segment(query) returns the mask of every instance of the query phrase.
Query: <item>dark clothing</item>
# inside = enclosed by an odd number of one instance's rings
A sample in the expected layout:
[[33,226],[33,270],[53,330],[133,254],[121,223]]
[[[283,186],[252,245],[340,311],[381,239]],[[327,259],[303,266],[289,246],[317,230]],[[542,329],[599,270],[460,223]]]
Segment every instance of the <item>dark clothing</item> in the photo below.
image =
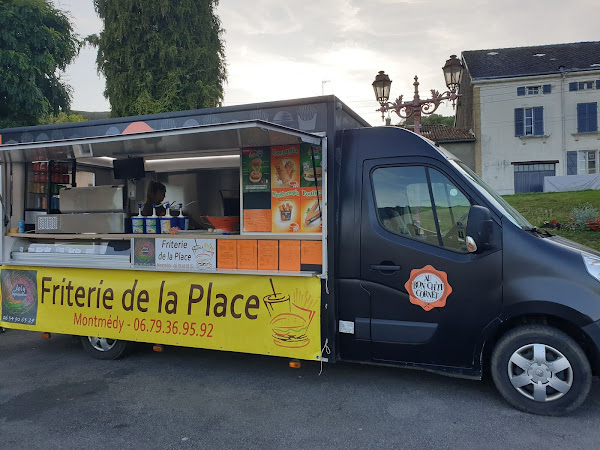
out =
[[[142,208],[142,216],[152,216],[153,212],[153,208],[152,203],[145,203]],[[156,208],[156,212],[157,216],[164,216],[166,213],[166,209],[162,206],[157,206]]]

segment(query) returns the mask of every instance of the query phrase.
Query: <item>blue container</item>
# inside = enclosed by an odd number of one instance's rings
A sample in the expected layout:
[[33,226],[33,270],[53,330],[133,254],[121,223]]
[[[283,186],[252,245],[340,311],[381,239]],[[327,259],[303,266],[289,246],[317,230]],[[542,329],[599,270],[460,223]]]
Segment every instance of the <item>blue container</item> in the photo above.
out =
[[184,216],[180,216],[176,218],[177,220],[178,225],[177,225],[180,230],[188,230],[189,228],[189,218]]
[[157,234],[158,224],[158,218],[146,217],[144,218],[145,232],[147,234]]
[[179,227],[179,222],[178,218],[168,216],[170,217],[160,217],[159,220],[160,231],[158,231],[162,234],[170,234],[171,230],[171,228]]
[[131,233],[136,234],[141,234],[145,233],[145,219],[146,218],[142,217],[137,216],[139,217],[132,217],[131,220]]

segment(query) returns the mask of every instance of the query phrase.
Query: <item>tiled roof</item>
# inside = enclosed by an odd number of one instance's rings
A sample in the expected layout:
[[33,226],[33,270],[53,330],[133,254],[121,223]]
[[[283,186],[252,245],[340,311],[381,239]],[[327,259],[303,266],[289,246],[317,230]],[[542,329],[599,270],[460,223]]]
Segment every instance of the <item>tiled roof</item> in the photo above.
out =
[[462,52],[462,56],[473,79],[483,79],[502,78],[560,73],[562,67],[564,71],[575,71],[600,70],[600,42],[583,42],[575,43],[524,47],[466,51]]
[[[425,137],[437,143],[458,142],[471,141],[475,141],[475,136],[470,130],[459,128],[449,127],[445,125],[422,125],[420,128],[420,134]],[[407,128],[412,130],[414,126],[408,126]]]

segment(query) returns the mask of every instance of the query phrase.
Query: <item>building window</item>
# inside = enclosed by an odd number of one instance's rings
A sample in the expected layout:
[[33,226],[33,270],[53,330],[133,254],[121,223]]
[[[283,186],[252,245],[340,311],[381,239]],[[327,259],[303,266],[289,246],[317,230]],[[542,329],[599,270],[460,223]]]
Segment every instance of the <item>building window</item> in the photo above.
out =
[[533,109],[531,108],[524,108],[524,135],[533,135]]
[[541,93],[546,94],[550,94],[552,90],[551,88],[551,84],[547,84],[540,86],[525,86],[517,87],[517,96],[532,95],[537,95]]
[[579,151],[577,155],[577,175],[588,174],[592,174],[597,173],[597,164],[596,151]]
[[543,107],[534,107],[532,108],[517,108],[514,110],[515,122],[515,137],[526,136],[544,136],[543,117]]
[[598,130],[597,115],[597,105],[596,101],[591,103],[577,103],[577,131],[580,133],[591,132],[595,132]]
[[596,81],[592,81],[570,82],[569,85],[569,91],[591,90],[592,89],[600,89],[600,80],[594,80]]

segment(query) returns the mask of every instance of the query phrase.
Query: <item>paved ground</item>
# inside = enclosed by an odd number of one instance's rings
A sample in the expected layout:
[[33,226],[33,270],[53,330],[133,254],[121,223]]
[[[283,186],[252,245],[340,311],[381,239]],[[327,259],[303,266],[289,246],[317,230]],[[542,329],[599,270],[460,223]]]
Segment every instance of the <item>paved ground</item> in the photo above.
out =
[[58,335],[47,341],[41,339],[38,333],[10,330],[0,336],[0,449],[80,449],[257,448],[343,448],[493,449],[498,448],[588,449],[597,447],[600,440],[600,382],[596,378],[589,401],[572,416],[561,418],[539,417],[518,412],[504,402],[489,381],[479,382],[444,377],[424,372],[349,364],[327,364],[319,377],[319,363],[305,363],[300,370],[289,369],[285,359],[169,347],[167,353],[156,354],[144,345],[119,361],[97,361],[87,355],[72,337]]

